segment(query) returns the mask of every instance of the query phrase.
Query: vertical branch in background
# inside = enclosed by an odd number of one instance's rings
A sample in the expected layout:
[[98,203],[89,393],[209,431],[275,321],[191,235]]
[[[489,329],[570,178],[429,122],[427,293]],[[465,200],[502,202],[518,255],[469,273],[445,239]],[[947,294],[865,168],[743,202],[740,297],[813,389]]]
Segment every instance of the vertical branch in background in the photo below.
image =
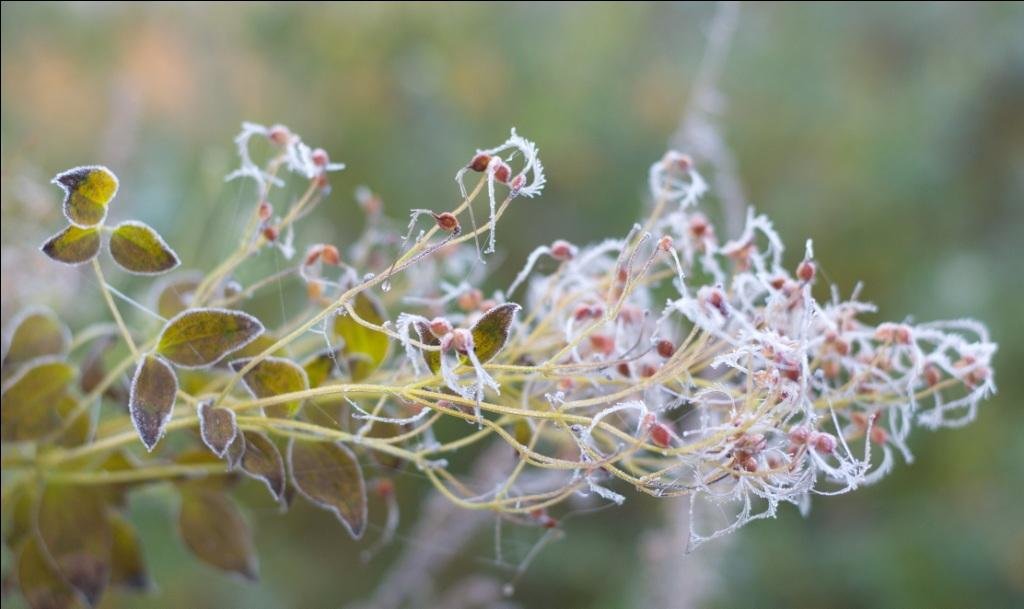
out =
[[709,26],[707,42],[690,97],[684,110],[677,129],[669,141],[670,147],[690,154],[698,160],[705,159],[713,168],[714,189],[718,194],[722,204],[727,238],[737,237],[742,231],[747,203],[738,173],[736,160],[720,132],[717,120],[727,102],[717,88],[738,22],[740,1],[725,1],[719,3]]

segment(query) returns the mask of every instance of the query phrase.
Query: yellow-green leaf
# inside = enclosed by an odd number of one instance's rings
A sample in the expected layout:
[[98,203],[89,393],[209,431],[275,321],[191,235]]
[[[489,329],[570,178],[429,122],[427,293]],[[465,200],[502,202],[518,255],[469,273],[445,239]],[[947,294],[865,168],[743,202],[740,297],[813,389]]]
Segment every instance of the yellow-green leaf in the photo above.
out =
[[88,606],[84,598],[64,580],[39,542],[36,537],[29,537],[18,556],[17,569],[18,586],[29,607],[33,609],[84,609]]
[[238,432],[235,412],[228,408],[213,406],[212,401],[208,400],[199,404],[198,411],[201,438],[204,442],[217,457],[224,458],[230,445],[235,439]]
[[[434,336],[430,329],[428,324],[424,322],[416,322],[415,327],[419,341],[424,344],[431,346],[439,346],[440,342],[438,338]],[[420,350],[423,358],[431,372],[436,374],[440,370],[441,356],[440,351],[428,350]]]
[[178,266],[179,262],[178,256],[155,230],[143,223],[135,221],[127,221],[118,225],[111,234],[109,244],[110,252],[114,260],[124,269],[137,274],[159,274],[169,271]]
[[332,350],[326,350],[314,355],[306,361],[303,365],[308,381],[309,387],[319,387],[336,372],[338,368],[337,359],[340,354]]
[[[257,398],[266,398],[303,391],[309,388],[308,380],[305,370],[290,360],[276,357],[267,357],[258,363],[243,376],[243,383],[252,395]],[[294,416],[302,406],[302,400],[293,400],[281,404],[277,404],[264,408],[267,414],[274,417],[285,418]],[[230,365],[236,372],[241,370],[252,360],[248,359],[233,360]]]
[[147,355],[137,367],[132,383],[129,400],[129,410],[134,425],[146,449],[151,451],[162,436],[173,413],[173,408],[178,387],[176,375],[170,365],[159,356]]
[[118,179],[110,170],[102,166],[85,166],[71,169],[54,176],[52,182],[64,190],[63,212],[70,222],[81,227],[90,227],[102,223],[106,216],[109,202],[113,199],[118,189]]
[[168,321],[161,334],[156,352],[180,367],[201,367],[212,365],[226,355],[241,348],[263,333],[264,327],[258,319],[241,311],[212,308],[186,310]]
[[80,592],[92,607],[97,604],[109,580],[112,536],[107,507],[102,488],[86,485],[60,484],[49,484],[42,493],[37,514],[37,525],[39,534],[45,548],[64,579]]
[[258,580],[258,561],[250,530],[234,501],[228,496],[218,491],[193,487],[182,487],[179,517],[179,530],[185,544],[196,557],[209,565],[241,576],[252,581]]
[[15,486],[3,503],[4,523],[4,529],[3,540],[8,548],[17,548],[23,540],[32,535],[34,527],[34,515],[37,499],[37,490],[35,484],[22,484]]
[[42,358],[21,369],[19,373],[4,383],[0,397],[0,434],[5,442],[10,441],[17,442],[35,439],[60,426],[61,418],[56,404],[75,378],[76,370],[65,362],[49,358]]
[[82,445],[88,441],[92,434],[93,421],[87,409],[80,410],[73,421],[69,422],[66,420],[79,408],[79,401],[66,393],[56,399],[56,409],[66,429],[55,439],[58,445],[69,448]]
[[99,252],[101,245],[101,238],[100,229],[96,227],[90,228],[82,228],[72,225],[49,238],[40,248],[47,256],[56,261],[71,265],[81,264],[92,260]]
[[505,345],[509,336],[511,324],[515,315],[521,308],[518,304],[510,303],[505,303],[488,310],[474,325],[471,331],[473,338],[474,352],[481,363],[485,363],[494,357]]
[[[360,324],[344,311],[340,311],[334,321],[334,333],[344,340],[343,350],[347,359],[353,381],[363,380],[379,367],[386,358],[390,349],[390,341],[387,335]],[[379,302],[367,293],[361,292],[354,298],[353,309],[356,314],[365,321],[380,325],[385,322],[385,311]]]
[[67,327],[51,310],[44,307],[31,307],[22,311],[11,320],[8,331],[4,333],[3,354],[3,368],[5,373],[17,366],[39,357],[65,355],[68,351],[71,340],[70,332]]
[[355,456],[347,447],[337,443],[300,440],[292,438],[288,446],[288,463],[293,484],[302,495],[318,506],[334,512],[353,538],[359,539],[364,532],[367,520],[367,503],[366,490],[362,470]]
[[111,511],[110,516],[112,539],[110,584],[131,590],[144,592],[152,589],[152,585],[142,552],[141,543],[137,531],[132,523],[118,513]]
[[263,482],[271,493],[275,500],[281,501],[283,497],[285,488],[285,478],[284,461],[276,445],[265,435],[259,432],[243,432],[245,450],[240,463],[242,471],[249,476]]
[[194,271],[185,271],[161,278],[153,286],[150,298],[154,302],[157,313],[163,317],[169,319],[177,315],[191,306],[192,298],[202,279],[202,275]]

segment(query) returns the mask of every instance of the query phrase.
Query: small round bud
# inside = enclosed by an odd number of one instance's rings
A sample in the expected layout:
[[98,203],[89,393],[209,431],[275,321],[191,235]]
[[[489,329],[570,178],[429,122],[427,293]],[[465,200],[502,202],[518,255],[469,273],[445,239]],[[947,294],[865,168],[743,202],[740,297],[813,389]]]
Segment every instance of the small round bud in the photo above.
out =
[[482,301],[478,307],[479,311],[485,312],[490,310],[497,306],[497,301],[493,299],[487,299]]
[[673,246],[673,239],[670,235],[665,235],[660,238],[658,242],[658,249],[663,252],[668,252],[672,250]]
[[525,184],[526,179],[523,174],[519,174],[513,178],[509,185],[513,193],[517,193]]
[[704,236],[709,232],[710,224],[707,218],[703,214],[697,213],[689,219],[689,230],[694,237],[700,238]]
[[312,151],[311,156],[313,163],[317,166],[322,168],[327,166],[329,162],[329,156],[327,152],[322,148],[317,148]]
[[672,444],[672,436],[671,432],[667,426],[660,422],[655,422],[651,427],[650,432],[651,441],[655,445],[661,448],[669,448]]
[[473,171],[478,172],[482,172],[486,170],[491,160],[491,156],[486,154],[476,154],[467,167]]
[[788,434],[788,438],[791,444],[796,445],[802,445],[807,443],[813,432],[809,427],[801,425],[790,430]]
[[666,359],[670,358],[675,352],[676,348],[673,342],[663,338],[656,343],[656,349],[658,354],[662,357]]
[[429,329],[432,335],[437,338],[440,338],[453,331],[452,323],[443,317],[435,317],[429,324]]
[[466,352],[473,348],[474,344],[472,333],[468,329],[462,328],[454,330],[446,336],[451,336],[451,347],[460,352]]
[[259,205],[257,211],[257,215],[260,221],[264,221],[268,220],[273,213],[273,207],[270,203],[266,201],[262,201]]
[[511,176],[511,167],[499,158],[494,164],[493,175],[498,182],[507,183]]
[[880,445],[884,445],[888,440],[888,433],[884,428],[876,426],[871,429],[870,440],[874,443]]
[[559,239],[553,242],[549,248],[550,256],[556,260],[563,262],[568,261],[574,258],[578,251],[576,247],[567,241]]
[[809,439],[809,444],[811,444],[816,452],[824,454],[831,454],[835,449],[837,444],[835,436],[831,434],[823,432],[814,432]]
[[620,362],[616,367],[617,370],[622,377],[630,378],[632,375],[628,362]]
[[440,214],[432,214],[438,227],[442,230],[449,233],[458,234],[461,230],[460,224],[456,216],[450,212],[444,212]]
[[590,343],[594,351],[607,355],[611,354],[615,349],[615,344],[613,338],[605,334],[592,334],[589,338]]
[[814,279],[816,272],[816,267],[813,261],[808,260],[804,260],[797,266],[797,275],[800,280],[804,282],[809,282]]
[[466,312],[474,311],[478,309],[480,304],[483,299],[483,293],[478,289],[474,288],[462,292],[457,299],[457,304],[459,308]]
[[595,319],[603,315],[604,311],[602,306],[596,304],[592,305],[584,304],[580,304],[575,310],[573,315],[575,320],[580,321],[587,319]]
[[267,225],[261,231],[263,236],[266,240],[271,242],[276,241],[279,235],[279,230],[275,226],[271,226]]
[[755,472],[758,470],[759,466],[757,459],[751,455],[744,455],[740,460],[740,465],[745,471],[750,472]]
[[320,257],[323,262],[330,265],[337,266],[341,264],[340,254],[337,248],[332,245],[328,244],[323,246]]
[[641,365],[639,373],[641,377],[645,378],[649,378],[654,376],[657,372],[657,368],[653,365],[649,363],[644,363],[646,364]]
[[925,380],[929,387],[932,387],[939,383],[941,379],[941,373],[937,367],[931,364],[925,366],[923,373]]
[[286,145],[291,138],[291,131],[285,126],[280,124],[276,124],[268,129],[267,135],[268,139],[275,144],[282,146]]

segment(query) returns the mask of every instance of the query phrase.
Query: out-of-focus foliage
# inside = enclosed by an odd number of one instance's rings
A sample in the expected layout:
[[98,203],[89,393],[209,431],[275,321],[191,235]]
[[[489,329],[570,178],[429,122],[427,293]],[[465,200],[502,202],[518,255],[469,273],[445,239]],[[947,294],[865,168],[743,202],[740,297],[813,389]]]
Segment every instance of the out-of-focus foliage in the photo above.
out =
[[[84,270],[56,267],[36,248],[62,219],[59,201],[46,181],[57,169],[101,161],[122,178],[118,208],[160,230],[187,267],[208,267],[234,246],[222,237],[239,222],[252,186],[222,180],[235,164],[229,142],[242,119],[284,123],[312,137],[348,166],[314,221],[300,226],[305,242],[345,243],[358,233],[354,187],[367,183],[389,208],[444,207],[459,195],[451,175],[477,147],[501,140],[513,124],[538,141],[550,179],[542,198],[518,200],[501,228],[505,260],[519,261],[536,246],[562,237],[580,243],[625,231],[640,212],[646,167],[661,154],[687,100],[713,5],[598,5],[87,5],[3,5],[0,134],[2,170],[3,319],[28,303],[49,304],[74,326],[101,313],[102,303]],[[750,526],[716,551],[709,607],[1009,606],[1024,595],[1024,544],[1017,491],[1024,479],[1024,383],[1016,372],[1024,364],[1021,265],[1024,258],[1024,9],[1020,4],[745,6],[722,80],[724,136],[735,152],[747,194],[790,243],[814,237],[821,271],[847,293],[858,279],[888,317],[946,318],[967,313],[987,322],[1001,349],[995,361],[1001,391],[967,429],[913,437],[917,462],[898,469],[881,484],[836,501],[817,500],[808,520],[786,510],[778,522]],[[104,607],[335,607],[368,595],[403,539],[364,566],[360,550],[325,512],[298,505],[299,516],[280,518],[268,493],[254,484],[240,494],[262,559],[258,585],[232,580],[185,559],[188,551],[165,526],[174,492],[169,488],[135,497],[131,507],[160,596],[108,595]],[[637,496],[622,508],[563,522],[569,537],[546,548],[517,583],[515,600],[526,606],[637,607],[651,586],[644,559],[666,516],[657,502]],[[456,556],[438,584],[442,588],[469,572],[512,576],[493,567],[493,536],[485,534]],[[426,486],[406,471],[398,488],[408,522]],[[283,299],[305,297],[297,291],[268,295],[260,318],[280,322]],[[138,287],[151,280],[115,275],[114,283]],[[517,269],[506,263],[498,274],[510,280]]]

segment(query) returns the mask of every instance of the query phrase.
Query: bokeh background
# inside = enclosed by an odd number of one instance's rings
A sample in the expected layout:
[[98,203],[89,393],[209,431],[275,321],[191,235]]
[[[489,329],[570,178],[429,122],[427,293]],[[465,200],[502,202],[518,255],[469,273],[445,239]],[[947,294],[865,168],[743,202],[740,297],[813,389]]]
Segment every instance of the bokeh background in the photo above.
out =
[[[795,265],[809,236],[825,273],[847,293],[859,279],[888,320],[975,317],[987,322],[1000,347],[995,366],[999,393],[966,430],[914,433],[915,464],[901,466],[880,484],[840,498],[818,498],[808,519],[791,510],[684,557],[673,513],[685,507],[635,496],[624,507],[566,521],[566,538],[545,548],[505,599],[481,594],[485,605],[586,608],[683,607],[1011,607],[1024,605],[1024,320],[1024,4],[887,4],[760,4],[743,6],[719,84],[724,103],[718,121],[750,203],[774,218]],[[352,194],[358,184],[370,184],[396,218],[412,207],[440,206],[457,196],[450,177],[474,149],[502,141],[511,125],[539,143],[550,184],[540,199],[519,201],[499,232],[505,262],[495,272],[506,279],[530,249],[559,237],[584,242],[624,232],[642,211],[647,166],[662,154],[687,105],[715,4],[618,4],[6,4],[2,5],[2,314],[5,321],[25,303],[49,303],[77,327],[103,311],[88,274],[53,267],[36,248],[59,224],[59,192],[46,182],[56,171],[79,164],[106,163],[122,178],[113,217],[137,217],[158,228],[192,267],[207,268],[230,248],[229,235],[252,188],[222,181],[235,162],[232,140],[242,120],[285,124],[348,164],[329,199],[299,233],[301,242],[352,240],[360,222]],[[254,482],[240,490],[263,560],[259,584],[239,583],[193,561],[173,533],[173,494],[157,489],[135,497],[132,506],[160,592],[150,596],[108,594],[103,608],[340,608],[370,595],[402,547],[402,540],[364,566],[359,549],[328,514],[302,507],[282,517]],[[514,574],[493,562],[493,527],[484,527],[469,545],[449,548],[450,561],[417,607],[466,582],[507,582]],[[413,475],[400,480],[406,533],[425,497],[427,485]],[[117,286],[140,293],[147,284],[115,274]],[[15,596],[2,606],[22,607]]]

